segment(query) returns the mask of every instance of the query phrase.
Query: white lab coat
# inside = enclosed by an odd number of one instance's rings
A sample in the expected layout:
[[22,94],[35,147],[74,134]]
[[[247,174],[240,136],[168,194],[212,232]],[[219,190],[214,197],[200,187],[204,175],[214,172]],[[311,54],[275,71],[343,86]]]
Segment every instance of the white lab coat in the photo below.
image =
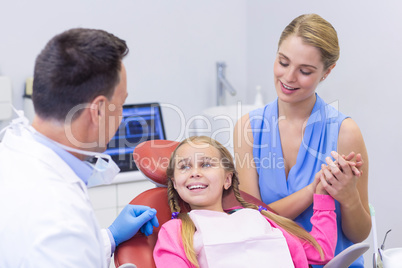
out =
[[100,230],[88,195],[86,186],[67,164],[55,153],[47,147],[35,141],[31,133],[27,128],[23,128],[20,136],[14,130],[8,129],[0,145],[0,267],[4,268],[9,267],[84,267],[105,268],[109,266],[111,252],[109,239],[105,230]]

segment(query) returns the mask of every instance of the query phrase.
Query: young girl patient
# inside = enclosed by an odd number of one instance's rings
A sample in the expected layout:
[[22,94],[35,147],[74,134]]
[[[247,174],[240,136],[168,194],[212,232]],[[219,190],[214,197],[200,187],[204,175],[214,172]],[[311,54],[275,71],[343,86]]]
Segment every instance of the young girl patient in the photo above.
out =
[[[327,194],[319,182],[314,197],[314,213],[311,221],[313,226],[310,233],[289,219],[279,216],[253,204],[247,203],[239,194],[239,183],[232,156],[227,149],[218,142],[208,137],[190,137],[180,143],[172,155],[167,171],[168,179],[168,200],[172,213],[172,219],[164,224],[159,231],[158,239],[154,251],[154,259],[157,267],[218,267],[306,267],[310,264],[324,264],[333,258],[337,239],[336,215],[334,211],[335,207],[333,198]],[[224,211],[222,205],[222,199],[224,195],[233,192],[242,207],[231,214]],[[192,211],[188,213],[180,213],[179,200],[188,203]]]

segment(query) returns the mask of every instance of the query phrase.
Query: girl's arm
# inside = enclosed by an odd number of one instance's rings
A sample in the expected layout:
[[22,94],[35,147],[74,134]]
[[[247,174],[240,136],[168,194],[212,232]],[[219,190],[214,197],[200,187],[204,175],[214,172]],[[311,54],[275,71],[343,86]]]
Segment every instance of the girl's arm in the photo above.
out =
[[[362,172],[361,176],[357,177],[351,174],[350,168],[345,162],[342,157],[338,157],[336,153],[332,156],[339,162],[339,165],[333,165],[332,159],[326,159],[331,171],[324,172],[326,179],[323,184],[327,192],[340,203],[342,218],[342,230],[348,239],[355,243],[363,241],[369,235],[371,228],[371,220],[369,211],[368,196],[368,157],[364,141],[362,135],[358,126],[352,119],[348,118],[343,121],[340,129],[338,141],[338,152],[342,155],[352,151],[360,153],[365,162],[361,168]],[[332,185],[325,184],[326,180],[330,181]]]
[[334,257],[337,240],[337,228],[335,208],[335,204],[334,200],[331,196],[323,194],[314,194],[314,203],[313,207],[314,211],[311,221],[313,227],[310,233],[322,247],[324,254],[324,259],[322,259],[319,253],[311,244],[307,242],[303,242],[303,246],[305,250],[308,261],[311,264],[325,264]]
[[167,268],[171,267],[186,268],[193,267],[187,258],[184,251],[181,238],[181,220],[176,219],[166,222],[160,229],[158,235],[158,239],[155,246],[153,254],[154,260],[157,268]]
[[[238,173],[240,184],[239,186],[241,190],[252,195],[261,201],[258,179],[258,175],[253,157],[253,144],[254,140],[250,122],[249,115],[247,114],[240,118],[235,127],[234,132],[234,147],[236,166]],[[293,194],[270,204],[269,205],[272,209],[280,215],[291,219],[295,218],[312,204],[313,200],[313,196],[317,184],[319,180],[319,174],[317,174],[313,183]]]

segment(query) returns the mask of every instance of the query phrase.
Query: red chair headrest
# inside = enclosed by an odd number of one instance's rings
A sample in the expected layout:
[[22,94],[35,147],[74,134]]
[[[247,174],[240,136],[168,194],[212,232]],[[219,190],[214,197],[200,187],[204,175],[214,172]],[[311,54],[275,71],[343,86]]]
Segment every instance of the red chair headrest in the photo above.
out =
[[165,187],[167,186],[167,179],[166,172],[169,162],[171,155],[177,146],[178,146],[179,142],[167,140],[151,140],[138,144],[134,150],[133,154],[133,158],[136,165],[140,171],[154,183],[158,186]]

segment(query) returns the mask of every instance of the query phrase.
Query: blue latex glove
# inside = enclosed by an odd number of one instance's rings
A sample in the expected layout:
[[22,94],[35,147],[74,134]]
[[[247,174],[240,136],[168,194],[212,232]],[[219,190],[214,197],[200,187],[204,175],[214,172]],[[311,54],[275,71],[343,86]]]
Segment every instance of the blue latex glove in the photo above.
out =
[[121,212],[109,228],[108,228],[112,234],[116,244],[116,246],[125,241],[129,239],[133,236],[140,230],[146,235],[150,235],[153,231],[153,227],[158,227],[159,225],[158,221],[156,217],[156,210],[146,206],[136,205],[129,205],[131,204],[125,206]]

